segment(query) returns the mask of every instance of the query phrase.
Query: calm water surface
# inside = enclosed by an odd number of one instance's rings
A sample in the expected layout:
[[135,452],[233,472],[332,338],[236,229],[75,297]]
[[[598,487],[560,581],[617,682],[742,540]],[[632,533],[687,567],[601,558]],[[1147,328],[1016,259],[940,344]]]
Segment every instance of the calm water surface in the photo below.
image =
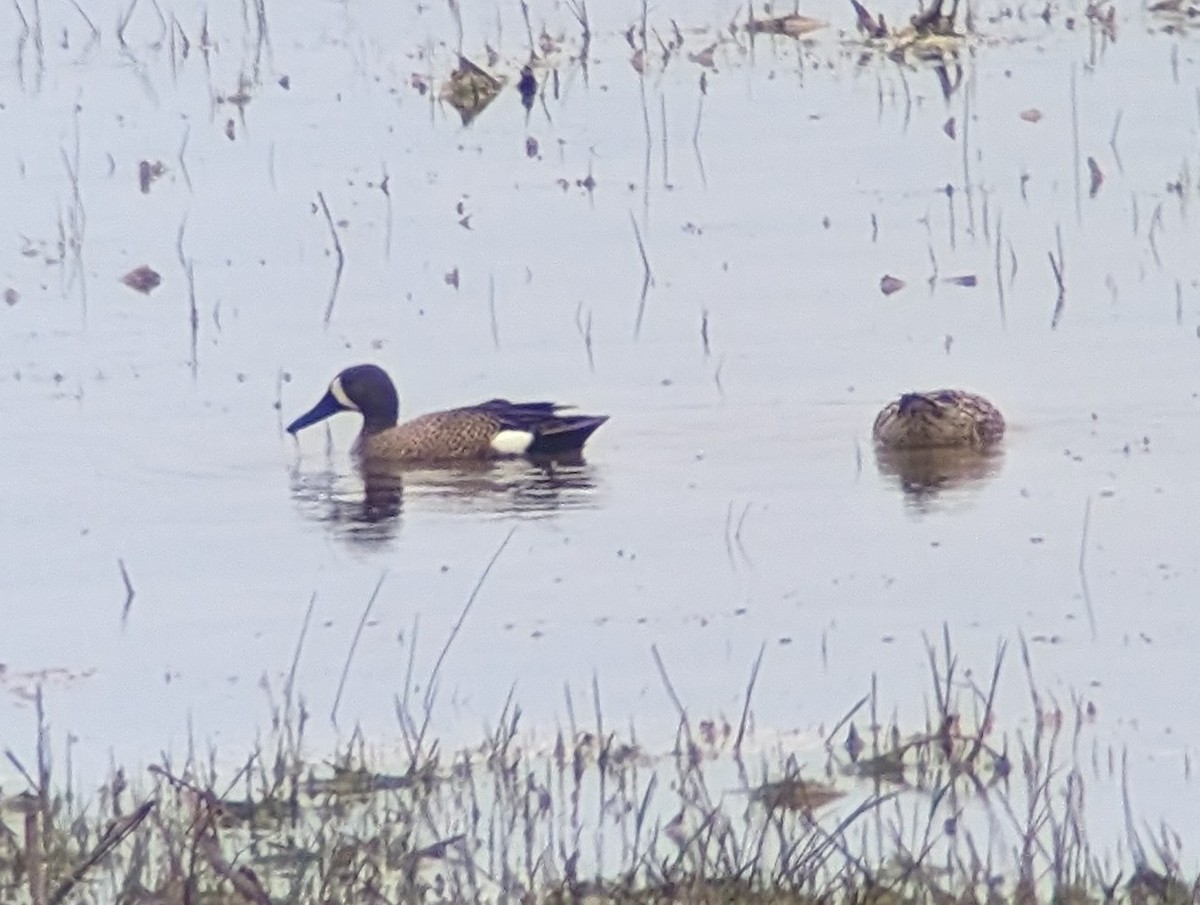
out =
[[[237,755],[269,717],[315,594],[297,674],[320,746],[359,726],[386,740],[410,661],[420,687],[488,563],[506,540],[441,668],[435,726],[450,742],[474,741],[514,687],[528,729],[549,737],[565,718],[565,694],[588,696],[595,675],[608,713],[666,741],[676,721],[650,654],[656,644],[681,697],[696,713],[737,715],[751,663],[766,644],[754,713],[762,730],[831,724],[879,677],[883,700],[916,725],[929,692],[924,640],[948,629],[962,661],[987,676],[998,642],[1026,639],[1051,701],[1096,704],[1098,746],[1129,746],[1138,806],[1155,818],[1195,813],[1184,764],[1200,743],[1200,720],[1178,702],[1195,675],[1200,424],[1200,295],[1196,231],[1197,44],[1136,10],[1121,15],[1114,44],[1066,5],[1047,23],[976,8],[979,39],[946,71],[863,54],[840,3],[805,11],[833,23],[805,44],[729,32],[738,4],[651,10],[651,23],[666,41],[676,18],[685,44],[665,65],[656,50],[639,76],[622,33],[641,16],[639,5],[596,10],[586,75],[570,11],[547,3],[531,16],[557,42],[529,113],[511,85],[526,54],[524,22],[510,3],[464,12],[464,50],[480,61],[492,45],[510,86],[466,128],[436,90],[455,63],[456,26],[445,9],[309,3],[268,9],[269,42],[239,12],[210,10],[208,53],[201,50],[199,7],[138,5],[120,42],[113,26],[128,6],[86,5],[99,37],[72,8],[44,12],[42,49],[27,35],[0,65],[0,181],[6,200],[0,258],[0,445],[4,452],[0,738],[25,753],[34,739],[28,692],[41,677],[55,732],[72,731],[79,763],[147,762],[197,736]],[[579,463],[552,468],[524,462],[362,479],[348,457],[356,419],[344,415],[294,441],[281,430],[344,366],[367,359],[394,373],[408,414],[490,398],[554,398],[612,416]],[[878,462],[868,439],[874,412],[897,392],[948,385],[985,391],[1010,417],[1002,454],[967,464]],[[1009,729],[1028,725],[1025,683],[1012,657],[1000,709]],[[119,278],[143,263],[162,273],[162,286],[141,296]],[[333,725],[327,720],[356,630],[377,585]],[[144,194],[137,179],[141,160],[166,166]],[[1061,252],[1065,291],[1060,308],[1050,258]],[[345,257],[334,295],[337,258],[323,199]],[[22,34],[16,11],[6,9],[0,31]],[[884,274],[906,281],[900,293],[880,293]],[[687,60],[715,43],[712,68]],[[1091,197],[1088,157],[1105,177]],[[640,235],[653,276],[644,294]]]

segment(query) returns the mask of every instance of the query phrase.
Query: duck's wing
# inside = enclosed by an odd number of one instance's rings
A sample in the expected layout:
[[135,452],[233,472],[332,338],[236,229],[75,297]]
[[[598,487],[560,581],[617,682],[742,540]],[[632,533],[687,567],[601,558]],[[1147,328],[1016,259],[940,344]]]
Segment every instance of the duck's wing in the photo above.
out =
[[514,403],[504,399],[491,399],[472,408],[496,423],[497,432],[490,445],[496,452],[532,455],[553,455],[579,451],[592,433],[608,420],[608,416],[597,416],[578,414],[563,414],[569,407],[546,401]]

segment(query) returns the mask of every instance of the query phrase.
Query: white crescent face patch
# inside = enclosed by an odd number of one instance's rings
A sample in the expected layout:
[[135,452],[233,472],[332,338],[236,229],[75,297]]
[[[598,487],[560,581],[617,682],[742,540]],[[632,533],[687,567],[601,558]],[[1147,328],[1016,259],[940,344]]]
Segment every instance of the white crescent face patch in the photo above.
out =
[[359,407],[348,396],[344,390],[339,376],[334,378],[330,385],[329,390],[332,396],[344,407],[351,410],[358,411]]
[[521,455],[529,448],[534,439],[534,434],[528,431],[508,430],[502,430],[495,435],[490,444],[492,450],[501,455]]

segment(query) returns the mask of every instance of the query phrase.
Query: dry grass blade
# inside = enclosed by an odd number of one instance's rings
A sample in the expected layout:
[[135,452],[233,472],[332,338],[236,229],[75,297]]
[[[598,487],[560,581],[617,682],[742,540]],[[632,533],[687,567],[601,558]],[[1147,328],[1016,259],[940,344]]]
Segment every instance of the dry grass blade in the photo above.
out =
[[143,803],[131,814],[111,824],[105,834],[88,855],[74,868],[66,879],[61,882],[49,899],[49,905],[59,905],[90,870],[135,831],[158,804],[157,799],[151,799]]
[[273,905],[273,901],[266,891],[257,877],[249,868],[235,868],[224,856],[220,849],[215,832],[202,834],[196,841],[196,850],[202,854],[218,875],[226,879],[243,899],[256,905]]
[[337,713],[354,654],[371,611],[377,598],[387,574],[386,570],[380,576],[374,588],[362,613],[351,644],[339,681],[330,715],[331,724],[337,726]]

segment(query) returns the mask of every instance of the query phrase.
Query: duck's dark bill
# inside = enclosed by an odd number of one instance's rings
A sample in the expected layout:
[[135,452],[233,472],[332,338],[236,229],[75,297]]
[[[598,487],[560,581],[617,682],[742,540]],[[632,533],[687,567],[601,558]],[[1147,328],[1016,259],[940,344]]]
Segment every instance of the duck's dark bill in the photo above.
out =
[[321,421],[340,411],[346,410],[344,406],[335,398],[331,392],[327,392],[313,408],[293,421],[286,429],[289,433],[294,434],[304,428]]

